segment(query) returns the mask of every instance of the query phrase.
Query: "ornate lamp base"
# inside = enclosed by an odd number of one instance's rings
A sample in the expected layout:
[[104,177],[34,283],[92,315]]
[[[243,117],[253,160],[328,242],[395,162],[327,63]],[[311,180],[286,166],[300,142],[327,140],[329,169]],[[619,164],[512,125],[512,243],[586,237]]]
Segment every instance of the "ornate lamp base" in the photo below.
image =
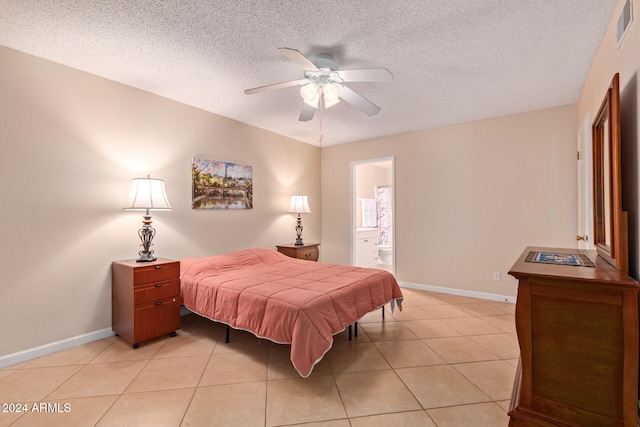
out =
[[302,223],[301,217],[300,213],[298,213],[296,226],[295,228],[297,236],[296,240],[294,244],[294,245],[299,246],[303,245],[303,242],[301,236],[303,228]]
[[143,227],[137,232],[142,242],[141,246],[143,247],[143,250],[139,251],[140,258],[135,261],[139,262],[152,262],[158,259],[153,255],[154,250],[150,250],[151,243],[155,234],[155,229],[151,227],[151,216],[147,213],[143,218]]
[[158,258],[152,255],[153,251],[152,251],[148,253],[144,253],[144,251],[140,251],[138,255],[142,255],[135,261],[138,262],[150,262],[158,260],[156,259]]

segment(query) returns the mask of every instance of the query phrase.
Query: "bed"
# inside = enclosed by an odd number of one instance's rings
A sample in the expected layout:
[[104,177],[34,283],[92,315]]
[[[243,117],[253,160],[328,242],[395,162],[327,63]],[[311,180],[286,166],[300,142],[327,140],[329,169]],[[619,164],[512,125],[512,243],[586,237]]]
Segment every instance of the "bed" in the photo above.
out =
[[274,250],[258,248],[199,258],[186,258],[181,260],[181,295],[184,306],[192,312],[234,328],[248,331],[259,337],[283,344],[291,344],[290,358],[294,367],[302,377],[308,377],[314,367],[332,346],[334,335],[344,330],[367,313],[388,303],[401,309],[402,293],[393,275],[388,272],[381,270],[313,262],[291,258]]

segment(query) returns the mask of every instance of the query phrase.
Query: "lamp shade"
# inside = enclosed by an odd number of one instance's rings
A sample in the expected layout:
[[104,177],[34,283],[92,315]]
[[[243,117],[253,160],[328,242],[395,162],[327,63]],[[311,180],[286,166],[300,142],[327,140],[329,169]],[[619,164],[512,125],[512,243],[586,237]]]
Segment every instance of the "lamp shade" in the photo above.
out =
[[136,178],[132,180],[130,192],[128,199],[123,209],[128,210],[170,210],[171,206],[166,195],[164,184],[164,180],[151,178],[148,176],[145,178]]
[[308,199],[306,195],[291,195],[290,205],[288,211],[290,213],[311,213],[311,211],[308,203]]

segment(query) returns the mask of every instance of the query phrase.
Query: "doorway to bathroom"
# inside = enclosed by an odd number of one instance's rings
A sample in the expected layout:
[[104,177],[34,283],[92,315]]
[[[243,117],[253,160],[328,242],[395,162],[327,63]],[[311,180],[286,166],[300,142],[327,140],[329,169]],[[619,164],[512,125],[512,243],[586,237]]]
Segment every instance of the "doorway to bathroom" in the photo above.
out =
[[351,162],[351,208],[352,215],[351,222],[352,237],[351,242],[352,264],[357,266],[383,269],[395,274],[395,194],[394,190],[395,180],[394,165],[395,161],[394,157],[382,158]]

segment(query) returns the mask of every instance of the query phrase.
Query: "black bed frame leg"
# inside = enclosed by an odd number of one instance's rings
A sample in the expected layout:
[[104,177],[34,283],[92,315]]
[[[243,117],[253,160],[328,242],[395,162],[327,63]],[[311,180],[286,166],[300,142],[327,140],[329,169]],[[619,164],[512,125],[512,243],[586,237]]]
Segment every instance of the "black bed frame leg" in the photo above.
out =
[[383,304],[382,309],[382,318],[384,321],[385,317],[385,308]]
[[[348,327],[348,340],[351,341],[352,341],[352,336],[358,337],[358,327],[357,329],[358,324],[357,321],[353,323],[354,329],[352,329],[352,325],[350,324]],[[352,331],[355,331],[353,334]]]
[[229,325],[224,325],[226,326],[225,331],[225,343],[229,343],[230,339],[230,329]]

